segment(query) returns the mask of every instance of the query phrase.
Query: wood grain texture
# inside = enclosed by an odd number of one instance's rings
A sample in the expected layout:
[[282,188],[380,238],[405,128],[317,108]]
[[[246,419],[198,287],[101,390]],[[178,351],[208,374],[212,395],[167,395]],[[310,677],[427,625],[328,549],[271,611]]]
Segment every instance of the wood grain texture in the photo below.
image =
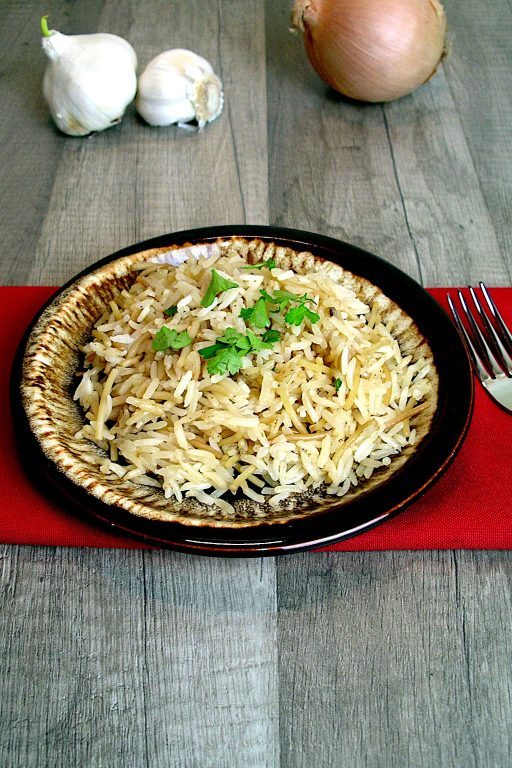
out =
[[244,560],[214,560],[157,552],[5,547],[1,555],[0,656],[3,660],[0,705],[0,764],[4,768],[39,766],[96,768],[134,766],[176,767],[191,766],[232,767],[234,754],[241,764],[256,768],[278,764],[277,682],[276,675],[275,571],[272,561]]
[[117,765],[130,764],[131,756],[144,754],[146,737],[141,716],[145,702],[145,681],[144,568],[142,552],[123,553],[21,548],[2,553],[2,610],[0,615],[3,668],[2,676],[0,762],[4,766],[38,766],[101,765],[101,756],[117,755]]
[[[0,550],[0,767],[5,768],[145,768],[234,768],[332,768],[503,768],[512,764],[512,639],[511,560],[508,552],[420,552],[293,555],[276,560],[209,560],[165,552],[106,551],[3,546]],[[156,0],[75,3],[47,0],[50,25],[69,33],[107,31],[125,36],[136,48],[141,68],[164,48],[189,47],[209,59],[225,83],[226,105],[222,117],[200,134],[146,127],[130,107],[121,126],[83,140],[62,136],[51,124],[39,90],[44,68],[37,25],[41,10],[35,0],[5,0],[0,31],[0,165],[2,169],[0,282],[5,283],[59,283],[110,252],[153,235],[191,227],[230,223],[270,223],[312,230],[345,239],[383,256],[425,284],[452,284],[483,278],[494,284],[510,284],[511,274],[511,5],[503,0],[482,7],[473,0],[446,0],[453,50],[436,77],[410,97],[388,105],[363,106],[343,100],[323,85],[306,60],[300,36],[289,32],[290,0],[219,0],[211,3]]]
[[385,766],[444,768],[453,766],[499,768],[511,764],[512,742],[509,725],[512,690],[510,674],[512,643],[510,632],[512,562],[508,553],[389,553],[304,555],[278,561],[278,625],[281,732],[281,765],[294,767],[348,765],[358,768],[381,768]]
[[426,286],[473,284],[484,278],[492,285],[508,282],[507,258],[500,251],[495,232],[484,198],[477,173],[455,108],[444,72],[442,68],[431,81],[408,98],[383,106],[393,154],[393,160],[408,229],[420,266],[421,282]]
[[510,30],[512,25],[512,8],[509,0],[501,0],[483,5],[473,0],[462,3],[457,0],[446,0],[445,5],[448,16],[452,55],[448,56],[444,64],[450,90],[472,160],[478,176],[486,208],[495,230],[495,235],[508,271],[508,284],[512,278],[512,232],[510,212],[512,208],[512,137],[510,129],[510,116],[512,109],[512,79]]
[[279,749],[279,721],[276,716],[277,690],[276,602],[275,565],[272,561],[217,560],[155,552],[145,556],[146,608],[145,625],[148,653],[148,677],[146,687],[150,706],[146,706],[148,764],[166,766],[232,766],[234,761],[246,766],[272,766],[277,764]]

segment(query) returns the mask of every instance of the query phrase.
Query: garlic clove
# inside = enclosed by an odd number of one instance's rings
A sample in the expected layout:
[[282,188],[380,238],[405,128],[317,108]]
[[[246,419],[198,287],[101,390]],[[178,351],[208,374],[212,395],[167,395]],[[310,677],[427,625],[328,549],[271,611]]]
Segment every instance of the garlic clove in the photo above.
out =
[[182,125],[196,119],[200,129],[220,115],[223,108],[223,91],[220,79],[216,76],[212,67],[205,59],[191,51],[184,49],[174,49],[161,53],[149,63],[139,79],[136,106],[139,113],[148,124],[155,126]]
[[57,127],[68,135],[83,136],[95,131],[101,131],[121,121],[127,106],[135,97],[137,82],[136,74],[137,60],[135,52],[129,43],[116,35],[102,33],[87,35],[67,36],[43,26],[42,46],[49,60],[43,81],[43,93]]

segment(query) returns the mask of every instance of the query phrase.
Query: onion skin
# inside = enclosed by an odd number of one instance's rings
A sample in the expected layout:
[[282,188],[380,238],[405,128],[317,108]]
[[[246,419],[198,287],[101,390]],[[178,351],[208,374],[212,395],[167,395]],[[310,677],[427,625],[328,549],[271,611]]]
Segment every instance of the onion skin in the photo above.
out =
[[410,93],[432,77],[444,55],[447,24],[443,7],[438,0],[296,0],[292,18],[294,25],[303,30],[305,47],[309,60],[319,76],[336,91],[355,100],[367,102],[384,102],[397,99]]

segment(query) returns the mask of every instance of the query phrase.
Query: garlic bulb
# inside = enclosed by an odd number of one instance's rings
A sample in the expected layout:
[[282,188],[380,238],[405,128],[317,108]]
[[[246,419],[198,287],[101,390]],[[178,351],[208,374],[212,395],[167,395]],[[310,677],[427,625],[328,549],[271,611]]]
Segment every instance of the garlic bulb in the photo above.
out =
[[49,59],[43,82],[43,93],[55,123],[61,131],[72,136],[83,136],[95,131],[100,131],[120,122],[127,106],[135,97],[137,82],[136,74],[137,60],[135,52],[129,43],[116,35],[99,33],[95,34],[69,36],[48,29],[45,16],[41,23],[43,34],[42,47]]
[[220,115],[223,107],[223,97],[222,84],[207,61],[191,51],[184,49],[174,49],[162,53],[152,60],[139,78],[136,106],[139,113],[148,124],[155,126],[166,126],[177,123],[180,127],[191,121],[196,120],[200,129]]

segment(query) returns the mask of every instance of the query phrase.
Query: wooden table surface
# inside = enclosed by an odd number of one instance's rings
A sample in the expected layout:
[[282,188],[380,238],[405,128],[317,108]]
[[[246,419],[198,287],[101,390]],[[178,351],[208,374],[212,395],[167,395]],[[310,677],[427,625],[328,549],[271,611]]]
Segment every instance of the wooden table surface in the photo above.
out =
[[[122,247],[162,233],[215,224],[274,224],[310,230],[350,241],[384,257],[427,286],[463,284],[484,279],[491,285],[512,284],[512,12],[510,1],[446,0],[452,52],[433,79],[411,96],[387,105],[350,104],[327,89],[308,65],[300,36],[289,31],[290,0],[167,0],[67,1],[3,0],[0,33],[1,284],[59,284],[98,259]],[[0,613],[0,767],[199,768],[321,767],[366,768],[509,767],[512,763],[512,569],[510,553],[471,551],[303,554],[257,560],[203,558],[168,552],[2,546]],[[172,128],[151,129],[130,109],[121,125],[87,139],[72,139],[56,132],[40,92],[44,61],[38,26],[41,12],[49,13],[51,26],[68,33],[107,31],[126,37],[136,49],[141,69],[155,54],[172,47],[190,48],[210,60],[224,82],[226,101],[223,115],[200,135]]]

